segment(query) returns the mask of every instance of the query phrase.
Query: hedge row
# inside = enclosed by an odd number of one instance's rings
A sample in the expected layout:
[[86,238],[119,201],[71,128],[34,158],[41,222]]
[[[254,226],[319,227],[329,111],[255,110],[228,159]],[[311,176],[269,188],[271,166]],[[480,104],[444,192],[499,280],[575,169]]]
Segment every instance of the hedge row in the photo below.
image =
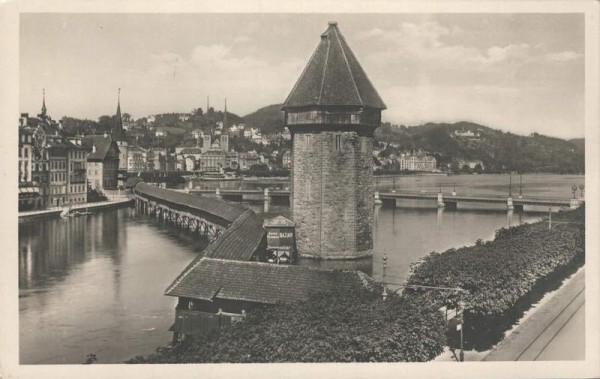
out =
[[448,250],[442,254],[432,253],[415,266],[407,284],[458,287],[468,290],[468,294],[461,296],[444,292],[437,292],[437,297],[451,306],[460,298],[467,303],[469,310],[472,314],[487,315],[503,312],[514,306],[517,301],[531,291],[536,283],[554,272],[570,265],[575,261],[583,261],[585,249],[585,208],[581,206],[578,210],[561,212],[553,217],[554,225],[549,229],[547,220],[499,230],[494,241],[483,243],[479,242],[474,246]]

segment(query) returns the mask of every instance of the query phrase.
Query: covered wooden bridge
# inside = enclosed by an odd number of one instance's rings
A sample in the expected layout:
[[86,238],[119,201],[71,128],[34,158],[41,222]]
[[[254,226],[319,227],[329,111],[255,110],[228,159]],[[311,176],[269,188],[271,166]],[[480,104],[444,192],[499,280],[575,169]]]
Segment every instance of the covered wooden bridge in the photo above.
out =
[[240,217],[248,210],[246,207],[215,198],[202,197],[160,188],[141,182],[135,186],[133,191],[136,209],[149,215],[205,235],[211,240],[216,239]]

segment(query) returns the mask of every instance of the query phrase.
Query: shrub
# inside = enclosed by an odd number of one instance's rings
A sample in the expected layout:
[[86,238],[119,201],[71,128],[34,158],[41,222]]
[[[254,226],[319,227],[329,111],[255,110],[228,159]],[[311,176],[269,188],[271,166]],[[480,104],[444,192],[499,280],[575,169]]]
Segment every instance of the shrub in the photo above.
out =
[[210,336],[186,340],[171,350],[145,358],[137,357],[129,363],[189,363],[212,362],[349,362],[428,361],[440,354],[445,344],[445,318],[429,301],[419,297],[403,297],[393,294],[384,302],[381,297],[381,286],[370,289],[360,288],[347,288],[315,294],[306,301],[262,307],[249,312],[244,320]]

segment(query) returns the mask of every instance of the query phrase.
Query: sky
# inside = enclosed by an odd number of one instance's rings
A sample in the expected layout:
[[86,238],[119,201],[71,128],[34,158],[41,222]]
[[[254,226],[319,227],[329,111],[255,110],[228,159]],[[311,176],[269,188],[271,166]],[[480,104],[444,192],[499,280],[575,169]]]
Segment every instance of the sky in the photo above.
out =
[[523,135],[534,132],[564,138],[584,137],[584,19],[582,14],[292,14],[31,14],[21,14],[20,35],[20,112],[39,113],[42,89],[45,88],[48,111],[55,120],[65,116],[94,119],[102,115],[116,113],[117,88],[121,88],[121,108],[135,118],[165,112],[188,112],[198,107],[205,109],[208,95],[212,108],[222,109],[226,97],[229,111],[242,116],[270,104],[283,103],[308,61],[329,21],[336,20],[340,30],[387,106],[382,119],[396,124],[417,125],[429,122],[469,121]]

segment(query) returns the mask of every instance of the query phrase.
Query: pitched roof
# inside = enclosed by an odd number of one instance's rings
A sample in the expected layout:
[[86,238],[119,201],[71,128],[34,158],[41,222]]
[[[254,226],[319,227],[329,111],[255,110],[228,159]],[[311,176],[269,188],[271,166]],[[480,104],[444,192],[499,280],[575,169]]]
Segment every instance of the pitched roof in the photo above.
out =
[[175,296],[212,301],[216,299],[249,301],[257,303],[272,304],[289,301],[304,300],[312,293],[325,290],[334,286],[344,286],[349,288],[366,285],[370,282],[367,275],[359,271],[347,271],[322,269],[304,266],[286,265],[207,258],[201,258],[192,263],[186,270],[186,274],[180,277],[166,289],[165,295]]
[[280,215],[276,216],[276,217],[264,220],[263,225],[265,227],[277,227],[281,226],[288,227],[292,227],[296,225],[293,221],[286,218]]
[[356,106],[380,109],[386,109],[386,106],[373,86],[358,61],[341,34],[335,22],[330,22],[328,28],[321,36],[321,40],[296,84],[283,105],[282,109],[315,105],[328,106]]
[[239,218],[235,220],[225,232],[205,250],[204,257],[239,260],[244,261],[250,260],[260,245],[266,231],[262,226],[262,218],[257,215],[252,209],[247,209]]
[[135,191],[152,197],[159,198],[174,204],[183,205],[190,207],[199,211],[207,213],[222,219],[230,223],[234,222],[237,218],[241,216],[248,208],[213,197],[204,197],[166,189],[162,189],[155,186],[144,183],[140,183],[135,186]]
[[[110,136],[98,135],[91,135],[82,137],[82,145],[87,147],[91,147],[96,146],[96,151],[89,154],[87,158],[89,160],[105,160],[108,156],[109,151],[111,146],[114,141]],[[118,154],[117,156],[114,158],[118,158]]]

